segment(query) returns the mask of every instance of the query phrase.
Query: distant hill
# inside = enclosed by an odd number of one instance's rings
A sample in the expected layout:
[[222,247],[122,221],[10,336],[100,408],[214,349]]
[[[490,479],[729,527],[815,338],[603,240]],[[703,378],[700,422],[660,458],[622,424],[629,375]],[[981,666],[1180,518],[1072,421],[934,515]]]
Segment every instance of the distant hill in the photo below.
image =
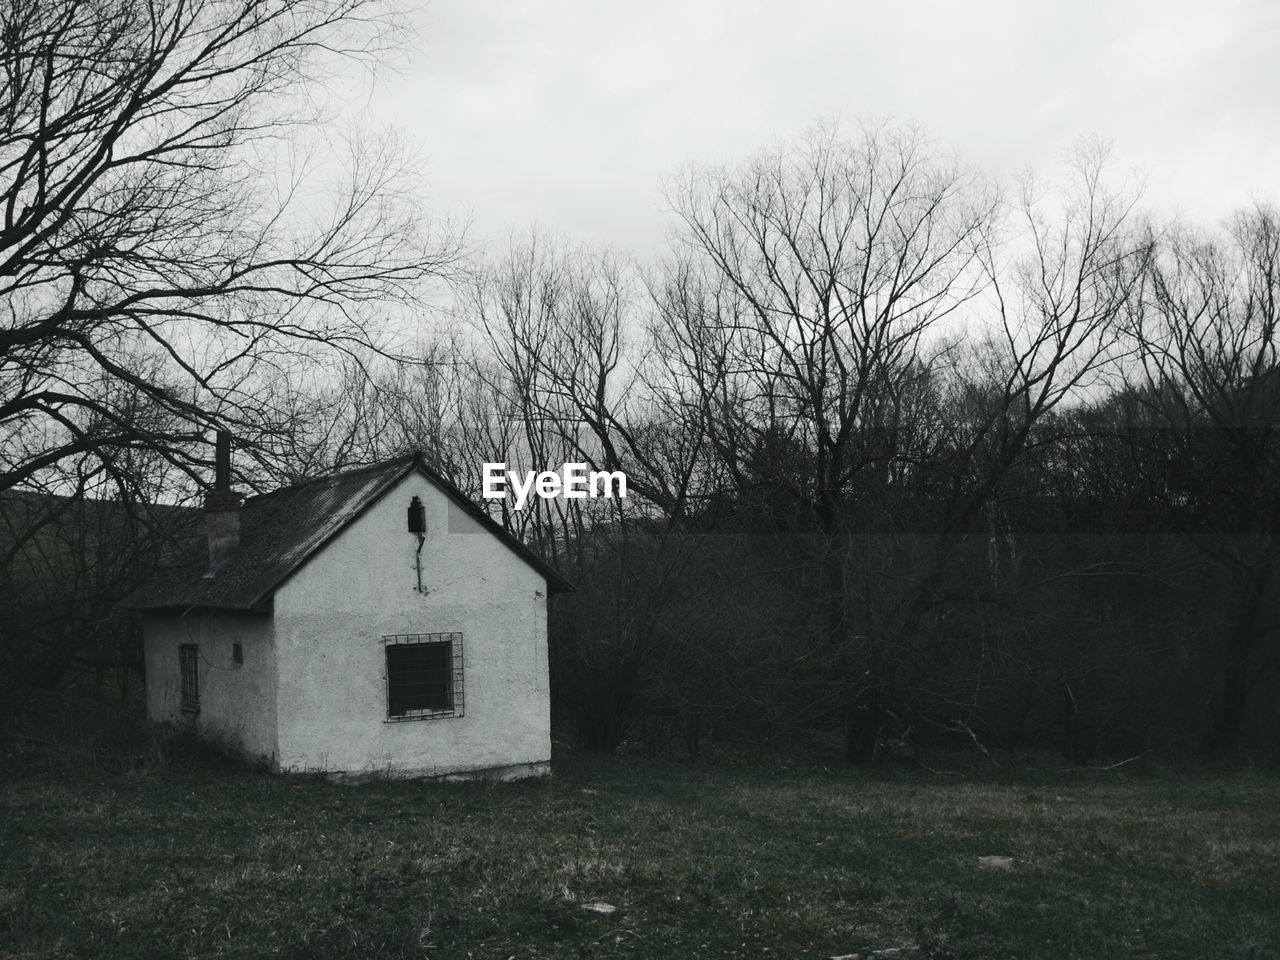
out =
[[10,695],[19,684],[34,688],[65,688],[92,674],[100,687],[103,669],[122,669],[140,674],[141,661],[135,619],[115,607],[118,601],[166,567],[190,561],[203,547],[201,511],[193,507],[62,496],[19,490],[0,492],[0,699]]

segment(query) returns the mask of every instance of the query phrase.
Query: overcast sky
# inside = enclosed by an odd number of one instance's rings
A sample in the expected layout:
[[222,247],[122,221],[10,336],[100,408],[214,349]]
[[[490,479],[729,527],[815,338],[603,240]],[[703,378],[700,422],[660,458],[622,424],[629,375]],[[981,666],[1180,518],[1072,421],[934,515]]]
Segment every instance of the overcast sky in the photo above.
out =
[[660,247],[667,223],[659,181],[690,160],[733,160],[826,119],[915,121],[962,158],[998,172],[1014,173],[1028,165],[1045,171],[1080,134],[1110,138],[1117,163],[1146,173],[1148,205],[1211,223],[1255,197],[1280,200],[1280,91],[1274,63],[1280,32],[1280,4],[1273,0],[1116,0],[1091,4],[1026,0],[920,0],[875,3],[798,0],[766,4],[749,0],[434,0],[416,16],[420,34],[408,66],[383,80],[368,105],[371,118],[407,132],[425,158],[433,209],[471,212],[477,239],[496,238],[535,222],[575,240],[609,243],[645,256]]

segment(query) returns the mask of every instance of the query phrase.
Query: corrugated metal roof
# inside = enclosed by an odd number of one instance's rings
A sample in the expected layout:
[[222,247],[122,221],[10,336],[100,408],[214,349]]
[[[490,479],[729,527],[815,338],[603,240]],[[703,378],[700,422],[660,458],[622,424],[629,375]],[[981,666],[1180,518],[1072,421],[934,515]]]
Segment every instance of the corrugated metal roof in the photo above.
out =
[[321,548],[411,472],[420,472],[496,537],[544,576],[552,593],[572,590],[572,585],[487,515],[446,479],[429,467],[418,453],[368,467],[334,474],[247,499],[241,510],[240,546],[212,571],[203,562],[172,569],[124,599],[120,605],[132,609],[210,608],[232,610],[265,610],[274,592]]

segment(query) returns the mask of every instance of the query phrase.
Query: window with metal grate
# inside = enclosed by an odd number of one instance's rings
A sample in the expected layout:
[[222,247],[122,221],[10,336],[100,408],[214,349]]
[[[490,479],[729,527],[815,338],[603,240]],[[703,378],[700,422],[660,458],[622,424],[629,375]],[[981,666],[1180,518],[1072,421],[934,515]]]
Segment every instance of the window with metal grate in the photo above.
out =
[[392,721],[461,717],[464,710],[463,684],[462,633],[433,633],[389,636],[382,638],[385,650],[385,672],[387,707],[387,720]]

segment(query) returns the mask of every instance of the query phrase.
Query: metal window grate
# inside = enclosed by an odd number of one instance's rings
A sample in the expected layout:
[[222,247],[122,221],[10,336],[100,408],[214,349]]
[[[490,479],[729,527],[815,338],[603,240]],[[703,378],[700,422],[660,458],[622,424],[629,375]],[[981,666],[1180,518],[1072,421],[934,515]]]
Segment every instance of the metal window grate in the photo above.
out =
[[198,648],[197,644],[179,644],[180,675],[180,699],[181,707],[184,711],[195,712],[199,710],[199,693]]
[[400,721],[464,716],[463,663],[462,633],[409,634],[383,637],[388,721]]

